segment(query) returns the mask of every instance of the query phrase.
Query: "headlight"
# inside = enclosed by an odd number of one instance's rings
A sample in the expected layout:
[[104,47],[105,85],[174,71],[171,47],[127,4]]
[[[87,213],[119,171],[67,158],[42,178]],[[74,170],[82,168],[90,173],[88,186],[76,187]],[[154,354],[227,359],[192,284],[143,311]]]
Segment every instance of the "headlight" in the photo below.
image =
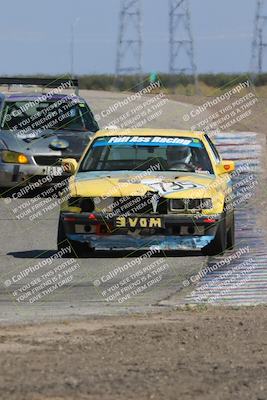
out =
[[212,209],[213,205],[212,204],[212,199],[208,198],[203,198],[205,199],[171,199],[170,204],[170,210],[173,211],[180,211],[195,210],[199,210],[199,211],[203,210]]
[[71,207],[76,207],[81,208],[81,211],[84,212],[90,212],[94,211],[95,207],[94,204],[93,199],[89,198],[75,197],[70,197],[68,200],[68,205]]
[[29,160],[27,156],[25,154],[21,153],[14,152],[12,151],[5,150],[1,152],[1,157],[2,161],[6,163],[23,164],[29,164]]
[[212,209],[213,207],[212,199],[210,198],[205,198],[201,200],[201,208],[204,209]]
[[185,210],[186,206],[185,207],[185,203],[183,199],[174,199],[170,200],[170,207],[171,211],[181,211]]

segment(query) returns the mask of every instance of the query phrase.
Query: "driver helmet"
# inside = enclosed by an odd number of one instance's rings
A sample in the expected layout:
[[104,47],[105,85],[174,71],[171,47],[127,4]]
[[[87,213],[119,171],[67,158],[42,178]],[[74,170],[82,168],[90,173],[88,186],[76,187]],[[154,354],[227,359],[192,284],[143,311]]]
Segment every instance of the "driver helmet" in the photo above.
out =
[[168,162],[172,163],[176,162],[177,163],[181,162],[182,163],[190,163],[192,155],[191,152],[190,148],[187,146],[168,146],[166,153]]

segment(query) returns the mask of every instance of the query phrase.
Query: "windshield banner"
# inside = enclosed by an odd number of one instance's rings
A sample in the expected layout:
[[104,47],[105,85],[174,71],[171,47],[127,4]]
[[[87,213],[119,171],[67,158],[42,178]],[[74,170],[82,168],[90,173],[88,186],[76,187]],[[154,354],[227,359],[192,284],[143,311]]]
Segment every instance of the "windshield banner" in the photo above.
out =
[[156,136],[152,137],[148,136],[113,136],[115,137],[102,138],[98,139],[93,145],[93,147],[112,146],[116,146],[116,145],[120,146],[124,145],[129,146],[136,146],[134,145],[143,146],[160,146],[165,147],[169,145],[174,146],[186,146],[198,148],[203,148],[203,144],[199,139],[195,138],[171,137],[164,137]]

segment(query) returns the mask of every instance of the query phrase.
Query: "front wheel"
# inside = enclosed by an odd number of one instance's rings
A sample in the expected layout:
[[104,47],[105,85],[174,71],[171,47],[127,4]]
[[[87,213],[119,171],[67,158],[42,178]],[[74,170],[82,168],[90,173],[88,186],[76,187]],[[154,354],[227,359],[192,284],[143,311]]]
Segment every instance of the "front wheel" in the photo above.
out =
[[203,255],[214,256],[214,255],[223,254],[227,247],[227,238],[226,223],[225,216],[223,216],[221,220],[218,222],[218,226],[216,234],[214,239],[206,246],[202,249],[202,251]]
[[235,219],[234,212],[232,215],[231,224],[230,228],[227,234],[227,246],[229,250],[233,250],[235,245]]

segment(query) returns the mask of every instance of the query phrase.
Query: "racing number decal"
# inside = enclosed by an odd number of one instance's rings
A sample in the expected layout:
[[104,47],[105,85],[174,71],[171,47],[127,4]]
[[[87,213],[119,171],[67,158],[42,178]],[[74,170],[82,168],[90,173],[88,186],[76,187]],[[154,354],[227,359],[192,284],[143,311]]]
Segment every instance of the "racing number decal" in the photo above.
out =
[[149,186],[160,194],[163,195],[168,193],[179,192],[177,191],[188,190],[198,188],[203,188],[203,186],[201,185],[190,182],[185,182],[187,181],[181,182],[165,182],[158,180],[143,180],[141,183]]

